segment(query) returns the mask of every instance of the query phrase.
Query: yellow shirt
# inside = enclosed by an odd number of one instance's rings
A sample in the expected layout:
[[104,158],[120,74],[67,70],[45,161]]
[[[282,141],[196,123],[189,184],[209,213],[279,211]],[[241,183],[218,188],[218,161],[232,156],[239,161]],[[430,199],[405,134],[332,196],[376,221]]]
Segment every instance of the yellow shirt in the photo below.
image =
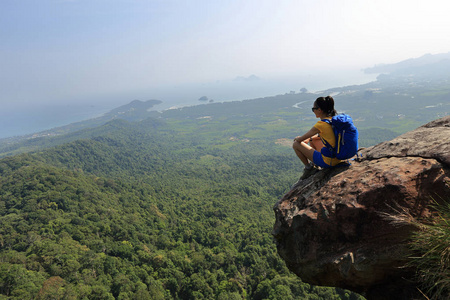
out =
[[[323,139],[327,141],[332,147],[335,147],[336,143],[336,141],[334,133],[332,128],[330,124],[327,123],[320,120],[313,127],[319,130],[319,136]],[[342,162],[342,161],[336,158],[334,158],[328,157],[322,154],[322,157],[325,163],[331,166],[334,166]],[[331,120],[331,117],[326,118]]]

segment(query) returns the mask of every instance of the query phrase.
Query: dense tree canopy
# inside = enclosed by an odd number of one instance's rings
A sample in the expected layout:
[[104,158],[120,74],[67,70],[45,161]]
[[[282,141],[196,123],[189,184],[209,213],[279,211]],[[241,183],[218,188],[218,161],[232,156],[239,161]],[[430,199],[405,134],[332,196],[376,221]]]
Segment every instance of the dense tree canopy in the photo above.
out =
[[[243,299],[359,299],[357,295],[342,290],[310,286],[291,274],[278,256],[270,234],[273,223],[272,205],[288,188],[299,172],[299,165],[288,147],[257,141],[230,140],[226,133],[217,131],[217,140],[213,140],[209,132],[202,133],[201,120],[182,125],[164,126],[151,120],[139,123],[116,122],[94,138],[79,140],[37,153],[7,157],[0,160],[0,299]],[[196,135],[189,133],[190,128],[197,131]]]

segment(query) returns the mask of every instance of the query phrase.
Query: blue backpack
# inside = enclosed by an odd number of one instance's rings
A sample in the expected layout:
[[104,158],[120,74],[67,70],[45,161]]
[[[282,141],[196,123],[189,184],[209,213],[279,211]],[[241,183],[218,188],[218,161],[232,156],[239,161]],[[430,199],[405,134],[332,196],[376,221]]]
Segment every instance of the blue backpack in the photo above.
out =
[[333,148],[329,143],[322,138],[322,140],[325,146],[320,153],[328,157],[334,157],[338,159],[343,160],[348,159],[356,155],[358,148],[358,130],[354,125],[352,119],[349,115],[342,114],[334,116],[331,120],[329,118],[321,120],[331,125],[333,129],[335,135],[336,141],[336,147]]

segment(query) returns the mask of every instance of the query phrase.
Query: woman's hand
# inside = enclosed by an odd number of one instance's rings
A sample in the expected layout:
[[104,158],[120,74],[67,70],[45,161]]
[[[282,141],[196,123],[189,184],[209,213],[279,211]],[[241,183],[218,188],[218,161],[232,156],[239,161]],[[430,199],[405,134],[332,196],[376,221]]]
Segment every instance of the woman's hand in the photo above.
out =
[[314,127],[313,127],[306,133],[302,136],[297,136],[294,140],[294,142],[302,142],[302,141],[306,143],[309,142],[309,138],[319,133],[319,130]]

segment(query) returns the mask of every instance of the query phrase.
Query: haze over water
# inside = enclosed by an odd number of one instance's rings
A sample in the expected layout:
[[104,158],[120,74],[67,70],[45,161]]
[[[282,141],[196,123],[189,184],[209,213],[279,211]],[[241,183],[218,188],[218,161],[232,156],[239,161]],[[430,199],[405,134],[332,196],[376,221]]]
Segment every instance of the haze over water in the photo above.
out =
[[155,110],[162,110],[179,107],[206,104],[199,101],[200,97],[205,96],[214,102],[245,100],[265,97],[288,93],[292,91],[299,93],[301,88],[305,88],[312,93],[330,88],[349,85],[366,83],[375,80],[376,75],[372,74],[368,75],[358,70],[327,73],[313,73],[285,78],[271,79],[261,78],[252,80],[251,75],[231,80],[213,82],[193,85],[181,84],[163,87],[149,91],[140,91],[135,93],[132,98],[126,93],[99,97],[94,99],[83,99],[65,100],[55,103],[36,103],[30,102],[26,105],[16,105],[12,103],[4,106],[0,113],[0,138],[4,138],[34,133],[46,130],[99,116],[115,108],[126,104],[136,99],[143,101],[155,99],[163,101],[163,103],[154,107]]

